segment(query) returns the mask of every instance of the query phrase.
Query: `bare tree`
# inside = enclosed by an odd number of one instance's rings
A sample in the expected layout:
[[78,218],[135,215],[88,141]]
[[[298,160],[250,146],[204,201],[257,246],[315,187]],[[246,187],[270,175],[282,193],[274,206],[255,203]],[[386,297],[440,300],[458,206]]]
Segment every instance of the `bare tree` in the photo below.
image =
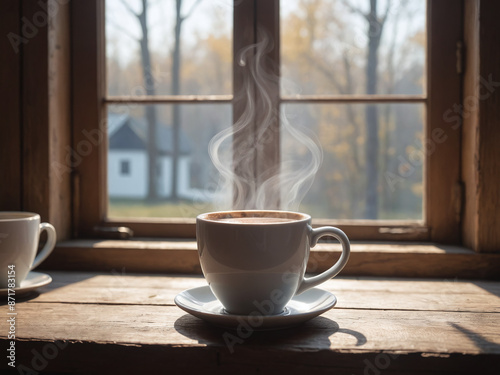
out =
[[[365,151],[366,173],[366,180],[365,217],[368,219],[377,219],[378,215],[378,183],[379,179],[378,166],[379,143],[378,134],[379,125],[378,106],[368,104],[365,108],[366,136]],[[378,52],[383,31],[391,5],[391,1],[387,0],[385,12],[382,16],[378,16],[378,0],[369,0],[370,6],[367,13],[345,1],[343,2],[351,11],[360,15],[366,20],[368,25],[367,30],[368,42],[366,54],[366,64],[365,68],[366,84],[366,94],[377,94],[378,78],[377,72],[378,68]]]
[[[128,11],[137,18],[141,28],[141,36],[138,40],[140,47],[144,88],[146,95],[154,96],[156,94],[155,81],[153,74],[151,54],[149,47],[149,34],[147,18],[148,10],[148,0],[142,0],[142,11],[138,13],[124,0],[120,1]],[[158,166],[157,133],[157,118],[156,107],[153,105],[147,105],[145,108],[145,116],[147,124],[147,137],[148,167],[148,189],[147,200],[152,201],[158,200]]]
[[[181,67],[180,63],[181,59],[181,38],[182,24],[192,13],[201,1],[201,0],[196,1],[185,15],[181,15],[182,0],[176,0],[175,6],[176,12],[174,31],[174,47],[172,51],[172,95],[176,95],[180,94],[180,81]],[[179,105],[174,105],[172,115],[172,167],[171,190],[171,198],[174,202],[178,200],[178,165],[180,150],[180,126],[181,122],[180,109]]]
[[[401,77],[398,78],[398,71],[401,71],[401,67],[405,66],[408,58],[412,56],[412,47],[410,43],[402,46],[398,45],[397,40],[399,36],[398,31],[404,12],[407,12],[410,0],[400,0],[398,3],[398,11],[391,14],[391,19],[392,29],[388,31],[390,39],[388,45],[388,49],[385,57],[386,65],[384,68],[385,74],[383,92],[385,94],[394,94],[396,86],[401,82]],[[394,133],[390,131],[391,123],[394,119],[395,115],[395,111],[393,106],[386,104],[384,108],[382,116],[382,125],[380,131],[382,144],[381,149],[383,152],[380,168],[384,171],[389,170],[389,163],[393,157],[388,151],[390,147],[391,141],[394,142]],[[384,194],[380,196],[383,202],[379,205],[386,211],[390,211],[390,205],[395,193],[388,189],[384,189]],[[403,22],[411,21],[411,13],[407,13]]]
[[[120,1],[126,9],[137,18],[140,25],[142,34],[138,41],[140,45],[143,79],[145,91],[146,95],[154,96],[156,94],[155,81],[153,74],[151,54],[149,47],[149,34],[147,18],[148,10],[148,0],[142,0],[142,11],[138,13],[124,0]],[[147,199],[151,201],[158,201],[158,180],[157,165],[158,161],[157,138],[157,114],[155,105],[147,105],[145,109],[145,114],[148,130],[148,139],[147,144],[149,164],[148,165],[148,192]],[[182,0],[175,0],[175,7],[174,45],[172,51],[172,84],[171,89],[172,95],[176,95],[180,94],[181,54],[181,34],[183,22],[190,16],[201,0],[197,0],[185,15],[181,15]],[[172,161],[173,163],[171,181],[171,199],[174,201],[178,200],[178,163],[180,151],[180,107],[174,104],[172,115]],[[120,26],[121,30],[130,35],[127,31]]]

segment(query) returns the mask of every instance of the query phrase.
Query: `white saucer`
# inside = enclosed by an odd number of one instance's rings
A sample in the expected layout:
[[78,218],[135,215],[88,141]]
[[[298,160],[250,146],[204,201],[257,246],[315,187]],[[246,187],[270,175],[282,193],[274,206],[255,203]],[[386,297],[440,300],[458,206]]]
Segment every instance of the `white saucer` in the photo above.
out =
[[[30,292],[40,287],[47,285],[52,282],[52,278],[48,275],[43,273],[37,272],[29,272],[25,280],[21,282],[21,286],[17,288],[14,288],[15,292],[15,295],[10,295],[15,298],[19,296]],[[0,297],[4,297],[8,295],[8,289],[3,287],[0,291]]]
[[297,325],[313,318],[334,307],[337,301],[336,297],[331,293],[318,288],[313,288],[293,297],[286,307],[284,312],[280,315],[268,316],[253,316],[235,315],[227,313],[212,292],[209,286],[204,286],[186,290],[178,294],[175,298],[176,305],[185,311],[214,325],[226,328],[236,329],[241,325],[243,329],[249,326],[255,330],[264,330],[285,328]]

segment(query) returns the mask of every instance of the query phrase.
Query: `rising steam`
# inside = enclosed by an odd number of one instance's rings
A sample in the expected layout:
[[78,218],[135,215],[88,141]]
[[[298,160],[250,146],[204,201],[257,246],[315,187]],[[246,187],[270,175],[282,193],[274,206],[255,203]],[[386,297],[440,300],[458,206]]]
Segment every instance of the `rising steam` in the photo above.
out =
[[[270,83],[279,82],[279,78],[267,70],[265,56],[267,52],[273,49],[273,43],[268,36],[259,31],[262,42],[247,47],[240,51],[238,58],[239,65],[245,69],[243,91],[235,100],[244,98],[245,108],[242,114],[233,126],[224,130],[213,137],[209,145],[209,154],[214,165],[220,173],[219,189],[217,208],[221,210],[226,209],[280,209],[297,211],[302,200],[312,184],[316,173],[322,162],[322,151],[314,134],[310,131],[292,125],[288,120],[284,108],[279,115],[280,123],[280,137],[291,141],[294,150],[302,150],[301,155],[281,152],[280,168],[269,168],[255,176],[255,155],[260,153],[274,132],[279,130],[272,127],[278,117],[267,88]],[[248,129],[258,120],[257,132],[252,132]]]

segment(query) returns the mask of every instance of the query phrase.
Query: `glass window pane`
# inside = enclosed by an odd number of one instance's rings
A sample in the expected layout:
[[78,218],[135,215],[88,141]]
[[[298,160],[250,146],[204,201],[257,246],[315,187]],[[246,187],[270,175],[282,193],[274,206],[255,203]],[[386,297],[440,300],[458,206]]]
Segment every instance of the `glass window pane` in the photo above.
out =
[[[282,86],[282,95],[301,94],[409,94],[416,95],[425,94],[426,28],[426,0],[401,1],[379,0],[348,0],[344,1],[324,0],[293,0],[281,2],[281,56],[283,81]],[[378,21],[368,15],[376,13]]]
[[142,13],[142,0],[106,0],[106,54],[108,95],[143,95],[212,94],[232,94],[232,7],[229,1],[205,1],[187,0],[181,1],[180,15],[182,20],[176,28],[176,1],[147,1],[146,21],[136,15]]
[[[315,133],[323,152],[323,161],[315,177],[314,182],[302,201],[299,209],[317,218],[350,219],[422,219],[424,147],[422,145],[424,130],[425,108],[423,104],[289,104],[284,107],[291,126],[301,127]],[[307,150],[285,130],[282,134],[282,160],[304,160]],[[367,131],[367,116],[376,116],[378,131],[374,133]],[[298,179],[296,171],[284,169],[281,174],[294,176]],[[366,156],[374,152],[376,157],[370,158]]]
[[[108,216],[113,217],[195,217],[200,213],[213,210],[213,197],[216,190],[219,176],[208,155],[208,145],[213,136],[231,125],[232,113],[230,104],[188,104],[182,105],[108,105],[108,195],[109,199]],[[153,111],[156,122],[156,135],[152,144],[156,146],[152,155],[148,147],[149,120]],[[177,133],[172,126],[174,117],[179,125]],[[150,174],[150,160],[155,160],[152,170]],[[177,160],[177,172],[173,170],[174,160]],[[179,146],[174,148],[174,142]]]

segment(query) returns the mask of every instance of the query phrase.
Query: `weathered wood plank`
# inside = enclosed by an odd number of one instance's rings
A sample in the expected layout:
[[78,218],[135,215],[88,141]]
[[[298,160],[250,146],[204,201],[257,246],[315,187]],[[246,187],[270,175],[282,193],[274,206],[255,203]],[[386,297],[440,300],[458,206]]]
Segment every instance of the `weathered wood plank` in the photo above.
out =
[[[160,373],[179,374],[246,374],[255,373],[276,374],[285,372],[289,374],[333,374],[337,375],[388,374],[420,375],[439,374],[468,375],[473,374],[496,375],[500,362],[497,356],[484,354],[470,356],[459,354],[432,355],[417,353],[412,354],[400,353],[357,353],[337,351],[302,351],[299,356],[296,351],[278,350],[260,350],[254,347],[238,346],[233,353],[224,348],[207,346],[203,347],[177,347],[157,345],[144,345],[138,346],[115,344],[99,344],[84,342],[71,342],[23,341],[19,340],[16,345],[18,352],[18,363],[24,364],[27,374],[31,369],[48,373],[95,374],[139,374]],[[0,366],[4,374],[19,374],[17,370],[10,372],[3,361]],[[44,357],[43,352],[52,355],[50,359]]]
[[[335,294],[338,300],[337,308],[356,308],[369,310],[378,309],[433,311],[488,312],[500,312],[500,297],[483,295],[472,295],[462,296],[458,294],[447,295],[442,293],[425,294],[354,291],[343,291],[328,289]],[[151,305],[174,305],[174,298],[179,291],[160,288],[156,289],[142,288],[87,288],[82,287],[75,290],[70,290],[63,288],[44,293],[30,302],[41,302],[88,303],[104,303],[120,305],[126,304]]]
[[462,37],[462,27],[461,23],[462,11],[461,4],[453,0],[445,0],[428,2],[428,70],[428,95],[426,141],[425,148],[429,151],[431,144],[434,148],[432,152],[426,152],[425,207],[426,223],[431,229],[431,241],[442,243],[460,243],[460,209],[461,198],[457,188],[457,183],[460,178],[460,133],[444,115],[455,106],[461,102],[461,77],[456,71],[456,44]]
[[[297,328],[272,332],[263,332],[241,335],[243,343],[238,345],[263,346],[269,349],[310,350],[346,350],[355,352],[374,351],[394,351],[436,353],[500,354],[500,320],[497,313],[475,313],[414,311],[410,313],[405,311],[375,310],[333,309]],[[224,333],[229,331],[213,327],[173,306],[95,305],[82,305],[55,303],[25,303],[18,307],[16,334],[18,339],[28,339],[80,341],[145,345],[157,344],[173,346],[226,346]],[[6,321],[0,321],[0,338],[5,338],[8,326]]]
[[[434,311],[500,312],[500,285],[495,282],[398,280],[361,280],[340,277],[324,283],[321,287],[334,293],[338,299],[337,308],[384,309]],[[100,275],[93,273],[72,275],[67,273],[55,272],[51,273],[54,279],[53,283],[41,289],[39,296],[30,300],[30,302],[100,303],[119,304],[174,305],[173,299],[180,291],[190,288],[207,285],[203,277],[171,277],[163,275],[152,276],[128,275],[123,270],[109,275]]]
[[500,30],[497,25],[496,15],[500,10],[500,4],[494,1],[484,0],[466,0],[465,5],[465,17],[464,37],[466,46],[463,99],[463,116],[462,136],[463,142],[462,165],[462,176],[465,186],[465,207],[462,226],[465,244],[479,252],[500,252],[500,215],[494,203],[500,199],[499,178],[498,171],[500,167],[500,133],[498,133],[500,97],[498,88],[500,73],[498,61],[500,57],[497,47]]
[[[70,22],[70,4],[58,1],[49,0],[48,5],[58,10],[49,15],[48,34],[48,45],[47,58],[49,62],[47,75],[48,85],[48,105],[49,125],[48,134],[49,142],[48,159],[50,163],[48,170],[49,190],[49,201],[44,203],[49,207],[50,215],[48,219],[57,230],[58,240],[70,239],[72,221],[71,216],[71,202],[72,198],[71,181],[68,162],[70,158],[68,154],[71,144],[71,124],[70,101],[71,96],[70,87],[71,83],[70,38],[71,33]],[[42,2],[36,2],[39,6]]]
[[[68,238],[70,233],[70,202],[71,198],[70,181],[66,159],[67,150],[70,149],[70,134],[69,89],[70,85],[69,74],[70,67],[69,44],[69,5],[65,3],[43,0],[35,2],[22,2],[22,18],[24,37],[28,40],[23,46],[22,60],[20,62],[22,77],[21,95],[22,99],[22,115],[20,119],[22,128],[22,209],[39,213],[43,221],[51,222],[56,228],[59,239]],[[32,30],[25,25],[31,25]]]
[[500,145],[500,92],[498,87],[500,80],[500,52],[497,47],[500,36],[500,30],[497,16],[500,12],[500,2],[490,0],[482,0],[480,7],[480,37],[479,46],[480,52],[479,61],[480,69],[478,78],[480,87],[479,97],[480,101],[479,106],[480,119],[478,131],[479,141],[477,154],[476,167],[478,171],[477,197],[478,203],[477,235],[478,241],[477,251],[484,252],[500,252],[500,213],[495,203],[500,200]]
[[[366,277],[351,277],[340,276],[327,281],[324,285],[326,289],[339,290],[369,291],[410,293],[428,293],[435,292],[438,288],[442,293],[475,294],[500,294],[500,283],[492,281],[468,280],[425,279]],[[197,275],[141,274],[128,273],[126,269],[120,269],[106,274],[94,272],[80,272],[48,271],[54,281],[47,288],[59,287],[72,283],[71,288],[83,287],[107,287],[165,288],[179,291],[188,288],[206,285],[203,276]]]
[[[463,239],[463,243],[471,249],[477,248],[477,191],[476,187],[477,181],[476,156],[477,142],[477,129],[479,121],[479,111],[475,110],[462,118],[456,116],[457,125],[461,120],[462,144],[462,157],[461,176],[464,183],[464,201],[462,225]],[[465,54],[464,58],[465,68],[463,79],[463,97],[468,98],[469,106],[473,105],[476,109],[479,105],[479,86],[476,81],[479,75],[479,0],[465,0],[464,5],[464,32]]]
[[[472,251],[454,246],[443,246],[428,244],[371,244],[354,243],[352,247],[350,259],[341,275],[351,275],[397,277],[456,278],[479,278],[500,279],[500,254],[477,254]],[[201,273],[198,255],[195,241],[134,241],[72,241],[59,244],[44,264],[45,269],[74,270],[94,270],[110,272],[125,268],[128,272],[179,273]],[[307,272],[320,272],[330,267],[340,255],[340,247],[331,243],[320,243],[311,253]]]
[[[150,298],[150,293],[155,293],[166,301],[183,289],[205,284],[203,277],[127,274],[122,270],[113,274],[52,272],[54,282],[41,290],[44,294],[27,301],[17,300],[16,333],[17,363],[38,371],[81,373],[133,373],[156,372],[166,366],[174,373],[192,373],[199,370],[208,373],[231,373],[268,372],[289,369],[290,373],[305,372],[312,374],[360,374],[373,373],[422,375],[432,373],[466,374],[471,373],[494,374],[500,363],[500,321],[498,312],[486,312],[481,310],[499,308],[500,283],[477,281],[443,281],[433,280],[337,278],[324,284],[339,296],[339,306],[298,327],[278,331],[255,332],[251,330],[229,331],[214,327],[172,305],[157,305],[160,301]],[[0,320],[0,343],[7,345],[8,321]],[[451,310],[462,306],[478,312],[428,311],[437,308]],[[0,366],[4,374],[8,367],[4,361]],[[229,333],[238,341],[228,341]]]
[[[71,10],[72,30],[71,34],[72,56],[72,66],[71,77],[73,89],[72,94],[72,103],[73,125],[72,142],[75,147],[79,145],[90,145],[90,152],[83,157],[77,149],[78,162],[73,162],[71,166],[73,172],[79,176],[79,184],[76,190],[78,194],[74,200],[76,222],[74,224],[78,236],[92,235],[94,226],[105,220],[107,203],[106,190],[106,159],[107,139],[105,129],[107,125],[103,100],[106,91],[104,37],[104,2],[93,0],[84,2],[72,1]],[[84,135],[93,134],[97,131],[99,142],[91,141]]]
[[[32,36],[23,47],[23,56],[21,65],[22,77],[22,107],[23,111],[22,122],[23,165],[22,166],[23,176],[22,180],[23,184],[23,209],[39,213],[43,221],[50,221],[50,208],[48,204],[50,195],[50,181],[49,177],[50,159],[49,161],[51,141],[49,137],[50,132],[49,111],[49,91],[48,66],[49,62],[48,49],[48,24],[46,20],[35,27],[36,33],[29,32],[24,37]],[[23,2],[22,13],[24,22],[31,22],[34,18],[35,13],[41,11],[40,5],[36,2]],[[40,3],[46,5],[46,0]],[[24,34],[29,30],[23,30]]]

